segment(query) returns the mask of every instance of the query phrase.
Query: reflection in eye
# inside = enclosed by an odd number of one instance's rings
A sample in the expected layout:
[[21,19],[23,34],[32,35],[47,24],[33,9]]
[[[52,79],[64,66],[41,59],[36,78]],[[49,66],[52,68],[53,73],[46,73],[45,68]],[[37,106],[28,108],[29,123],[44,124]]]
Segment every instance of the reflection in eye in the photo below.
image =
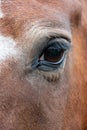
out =
[[37,60],[33,62],[32,67],[33,68],[38,68],[39,70],[46,71],[52,71],[58,69],[59,66],[60,68],[60,66],[63,62],[66,56],[66,53],[65,52],[70,48],[70,44],[69,41],[66,40],[62,38],[56,38],[51,40],[50,40],[47,47],[44,48]]
[[54,44],[50,46],[44,50],[42,56],[41,55],[40,60],[44,60],[50,62],[56,62],[60,61],[64,53],[64,50],[62,48],[58,47]]

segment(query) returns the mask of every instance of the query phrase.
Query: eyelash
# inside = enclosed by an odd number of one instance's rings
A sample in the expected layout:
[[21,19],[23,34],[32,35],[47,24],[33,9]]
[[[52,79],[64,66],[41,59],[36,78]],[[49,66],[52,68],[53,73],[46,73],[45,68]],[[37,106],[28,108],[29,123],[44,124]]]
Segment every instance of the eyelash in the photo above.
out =
[[[39,55],[37,59],[32,62],[32,68],[34,69],[38,68],[37,69],[44,71],[52,71],[56,69],[58,69],[58,68],[63,62],[65,58],[65,52],[70,49],[71,45],[70,42],[63,38],[52,38],[54,39],[50,39],[47,43],[47,46],[42,49],[40,54]],[[39,58],[43,55],[45,50],[50,47],[55,45],[56,44],[57,49],[61,50],[59,49],[63,50],[64,53],[62,58],[60,62],[53,62],[55,63],[43,60],[39,60]]]

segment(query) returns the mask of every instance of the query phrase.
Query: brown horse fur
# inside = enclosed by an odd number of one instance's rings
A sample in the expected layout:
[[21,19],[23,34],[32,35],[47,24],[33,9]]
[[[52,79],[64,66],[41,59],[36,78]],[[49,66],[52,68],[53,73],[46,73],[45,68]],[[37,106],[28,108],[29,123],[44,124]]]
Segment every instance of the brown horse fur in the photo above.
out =
[[[1,4],[0,9],[1,13],[0,22],[0,130],[87,130],[87,1],[85,0],[1,0]],[[64,37],[70,41],[71,48],[67,54],[67,59],[65,65],[62,69],[59,69],[55,72],[44,72],[37,70],[33,70],[31,67],[31,62],[37,53],[39,45],[43,45],[43,41],[47,38],[55,37],[59,36]]]

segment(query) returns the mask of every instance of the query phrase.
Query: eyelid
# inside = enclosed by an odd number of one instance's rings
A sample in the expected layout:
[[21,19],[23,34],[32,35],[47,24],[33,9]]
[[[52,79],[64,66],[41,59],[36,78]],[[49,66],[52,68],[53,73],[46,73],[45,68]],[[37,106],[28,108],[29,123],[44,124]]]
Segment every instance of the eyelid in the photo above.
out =
[[49,42],[50,45],[55,45],[52,43],[54,43],[59,47],[60,47],[64,50],[69,50],[71,47],[71,43],[67,40],[63,38],[59,37],[61,38],[56,38],[50,41]]
[[62,43],[64,44],[61,44],[63,48],[64,45],[68,47],[65,48],[70,49],[72,47],[71,44],[71,39],[72,39],[71,35],[68,35],[70,34],[65,32],[65,36],[63,33],[62,35],[62,31],[60,34],[55,33],[53,34],[48,35],[50,36],[45,36],[36,41],[36,43],[33,47],[33,52],[31,57],[33,60],[37,58],[39,55],[40,57],[42,50],[43,52],[45,48],[46,49],[50,44],[51,46],[51,42],[50,41],[55,39],[59,39],[57,40],[61,39],[62,41],[62,39],[66,41],[66,44]]
[[48,71],[52,71],[57,69],[58,67],[58,65],[59,67],[61,63],[62,65],[62,63],[65,58],[65,54],[63,54],[63,56],[61,60],[57,62],[51,63],[53,62],[43,61],[43,60],[39,62],[38,63],[38,58],[35,62],[34,60],[32,64],[32,69],[34,69],[38,68],[39,70]]
[[[57,46],[61,48],[65,51],[69,50],[71,48],[71,44],[69,43],[70,42],[65,39],[61,38],[56,38],[49,41],[49,43],[50,47],[52,45],[54,45],[52,44],[56,42]],[[41,65],[45,65],[46,63],[46,61],[42,61],[38,62],[38,59],[42,54],[43,56],[44,51],[44,49],[39,56],[38,58],[37,56],[37,59],[33,60],[32,64],[32,68],[35,69],[36,67],[40,68]],[[55,62],[56,63],[47,62],[49,67],[49,63],[50,65],[50,66],[56,69],[57,67],[58,69],[58,65],[61,64],[62,60],[63,62],[64,56],[64,54],[60,62],[61,63]],[[49,47],[49,46],[48,45],[48,47]],[[45,48],[46,50],[46,47]],[[65,52],[64,53],[65,55]]]
[[41,52],[39,56],[40,58],[42,56],[45,50],[51,46],[56,44],[56,47],[63,49],[65,51],[70,50],[71,46],[71,42],[63,38],[59,37],[60,38],[53,38],[49,40],[47,44],[46,44],[42,50],[40,50]]

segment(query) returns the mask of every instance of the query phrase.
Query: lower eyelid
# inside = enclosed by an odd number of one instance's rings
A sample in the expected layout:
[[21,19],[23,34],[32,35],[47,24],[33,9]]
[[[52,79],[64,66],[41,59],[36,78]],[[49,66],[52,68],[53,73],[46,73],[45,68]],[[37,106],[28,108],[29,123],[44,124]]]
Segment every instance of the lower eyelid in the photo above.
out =
[[[60,78],[62,75],[64,71],[66,61],[67,57],[67,53],[65,53],[65,57],[63,61],[57,68],[58,69],[53,70],[55,69],[51,68],[50,71],[49,71],[48,67],[46,71],[46,69],[44,70],[42,70],[42,68],[40,69],[41,68],[37,69],[39,68],[35,68],[33,69],[32,67],[32,75],[33,73],[37,75],[37,78],[39,76],[43,78],[49,82],[55,82],[60,79]],[[34,71],[34,69],[35,69],[35,70]]]
[[66,57],[65,59],[61,65],[55,70],[48,71],[44,71],[40,70],[42,71],[38,70],[39,75],[43,76],[46,80],[50,82],[54,82],[60,79],[60,75],[61,77],[64,69],[64,68],[66,60]]
[[56,62],[52,62],[54,63],[47,61],[42,61],[44,60],[40,61],[40,65],[43,64],[47,64],[51,65],[49,64],[53,65],[57,65],[61,63],[64,59],[65,58],[65,54],[63,54],[63,56],[60,61]]
[[[52,71],[58,69],[58,68],[62,63],[66,57],[66,53],[68,52],[65,51],[61,60],[57,62],[52,63],[52,62],[45,61],[43,60],[39,61],[38,58],[32,62],[32,66],[31,64],[32,69],[40,69],[41,70],[42,69],[44,71],[50,71],[51,70]],[[48,69],[47,70],[47,68],[48,68]]]
[[[63,56],[60,62],[50,63],[52,62],[41,61],[39,68],[38,66],[39,69],[43,68],[46,72],[47,68],[48,68],[48,71],[54,70],[58,69],[63,62],[65,58],[65,56]],[[41,66],[42,66],[42,67],[41,68]],[[45,69],[46,69],[46,70],[45,70]]]

